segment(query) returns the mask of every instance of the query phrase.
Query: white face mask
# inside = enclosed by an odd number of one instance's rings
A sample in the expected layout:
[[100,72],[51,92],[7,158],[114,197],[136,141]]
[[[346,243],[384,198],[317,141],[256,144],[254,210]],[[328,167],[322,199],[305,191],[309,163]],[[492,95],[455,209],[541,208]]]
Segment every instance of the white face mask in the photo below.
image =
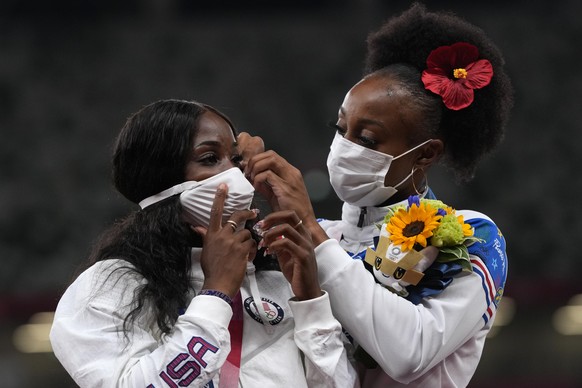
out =
[[361,207],[379,205],[391,197],[397,192],[397,188],[407,181],[412,175],[414,170],[395,186],[384,186],[384,182],[390,166],[393,161],[428,143],[430,139],[418,145],[396,157],[361,146],[348,140],[336,133],[331,145],[327,161],[327,165],[330,177],[330,182],[336,193],[341,200],[350,204]]
[[180,200],[185,212],[186,220],[193,225],[208,227],[209,223],[211,209],[216,193],[219,184],[224,183],[228,185],[228,192],[224,206],[223,213],[223,222],[225,222],[235,211],[249,209],[254,195],[254,188],[244,176],[239,168],[233,167],[216,175],[201,181],[189,181],[174,186],[157,194],[142,200],[139,204],[142,209],[155,203],[174,195],[180,194]]

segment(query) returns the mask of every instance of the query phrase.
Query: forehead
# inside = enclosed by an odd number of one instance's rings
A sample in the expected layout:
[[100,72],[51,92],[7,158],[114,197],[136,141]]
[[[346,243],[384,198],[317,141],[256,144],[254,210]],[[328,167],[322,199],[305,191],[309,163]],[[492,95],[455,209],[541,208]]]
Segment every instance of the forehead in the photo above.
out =
[[381,123],[384,127],[397,132],[403,131],[407,132],[414,126],[413,123],[419,119],[415,110],[411,93],[398,82],[390,78],[379,76],[371,76],[360,81],[348,92],[342,104],[342,113],[345,115],[346,119],[360,121],[371,121]]
[[364,79],[357,83],[347,94],[344,103],[349,103],[351,106],[366,110],[377,115],[384,113],[392,108],[406,105],[411,97],[409,92],[405,89],[397,82],[391,79],[378,76],[374,76]]
[[235,138],[232,129],[226,120],[216,113],[211,111],[207,111],[200,116],[198,123],[198,130],[194,138],[195,145],[200,142],[212,140],[222,143],[226,146],[232,146],[233,142],[235,142]]

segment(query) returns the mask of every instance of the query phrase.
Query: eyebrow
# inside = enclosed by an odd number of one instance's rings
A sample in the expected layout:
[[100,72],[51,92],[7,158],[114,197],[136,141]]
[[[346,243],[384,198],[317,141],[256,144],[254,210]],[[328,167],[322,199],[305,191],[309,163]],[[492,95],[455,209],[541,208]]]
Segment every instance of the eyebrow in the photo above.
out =
[[204,146],[220,146],[223,144],[219,141],[213,140],[206,140],[208,141],[204,141],[194,146],[195,149]]
[[[223,145],[224,144],[220,141],[214,140],[206,140],[208,141],[204,141],[194,146],[195,149],[204,146],[212,146],[219,147]],[[238,146],[238,142],[236,141],[235,140],[232,144],[232,147],[236,147]]]

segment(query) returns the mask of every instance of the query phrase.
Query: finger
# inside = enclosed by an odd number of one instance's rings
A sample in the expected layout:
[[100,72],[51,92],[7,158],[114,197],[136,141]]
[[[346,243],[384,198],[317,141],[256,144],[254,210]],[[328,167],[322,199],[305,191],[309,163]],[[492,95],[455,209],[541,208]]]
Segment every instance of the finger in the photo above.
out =
[[[292,256],[301,259],[301,261],[307,256],[304,249],[291,238],[286,237],[284,238],[278,238],[269,245],[269,252],[274,253],[278,257],[283,257],[286,256],[281,254],[285,252],[290,256]],[[282,264],[290,260],[283,258],[283,260],[280,260],[281,264]]]
[[282,224],[273,227],[266,232],[263,236],[265,243],[270,250],[272,245],[282,240],[288,240],[292,242],[297,245],[301,245],[302,246],[306,244],[305,238],[299,234],[299,232],[294,229],[288,224]]
[[260,153],[264,153],[264,143],[263,139],[259,136],[253,136],[246,132],[241,132],[237,137],[238,148],[240,153],[244,156],[245,155],[251,157]]
[[251,246],[249,250],[249,255],[248,253],[247,260],[251,263],[254,259],[256,255],[258,250],[256,241],[252,239],[250,239]]
[[[277,198],[286,196],[290,190],[288,183],[271,170],[267,170],[261,172],[257,174],[250,180],[254,187],[256,191],[267,197],[273,197]],[[278,208],[275,203],[271,203],[272,207]]]
[[[237,241],[237,245],[236,252],[233,252],[232,259],[243,262],[252,261],[256,254],[257,249],[256,248],[256,242],[250,238],[242,241]],[[236,234],[237,238],[238,238],[238,233]]]
[[191,226],[191,228],[193,231],[201,236],[202,236],[203,240],[205,238],[207,233],[207,229],[203,227],[199,226]]
[[243,229],[236,233],[234,237],[236,242],[237,240],[239,243],[243,243],[249,241],[253,241],[251,232],[247,229]]
[[279,177],[286,181],[295,181],[302,178],[301,172],[294,166],[285,159],[273,151],[263,153],[264,157],[254,161],[253,168],[254,176],[251,172],[251,177],[254,181],[254,177],[264,171],[271,171]]
[[210,231],[217,231],[221,229],[222,225],[222,218],[225,200],[228,193],[228,186],[222,182],[218,187],[216,193],[211,210],[210,215],[210,219],[208,229]]
[[256,211],[250,210],[241,210],[239,211],[235,211],[231,216],[227,222],[232,223],[236,226],[235,230],[240,229],[239,227],[244,224],[247,220],[254,219],[257,215]]
[[238,150],[242,157],[240,165],[246,175],[246,171],[245,170],[249,159],[258,154],[264,152],[264,143],[263,139],[258,136],[252,136],[246,132],[242,132],[237,136]]
[[261,221],[261,225],[264,230],[267,230],[274,226],[282,224],[288,224],[292,226],[296,230],[300,232],[305,230],[302,224],[302,221],[294,210],[283,210],[281,211],[274,212],[268,215]]
[[255,175],[263,171],[268,170],[277,165],[277,160],[282,159],[274,150],[269,150],[258,154],[249,159],[247,166],[247,172],[250,178],[254,178]]

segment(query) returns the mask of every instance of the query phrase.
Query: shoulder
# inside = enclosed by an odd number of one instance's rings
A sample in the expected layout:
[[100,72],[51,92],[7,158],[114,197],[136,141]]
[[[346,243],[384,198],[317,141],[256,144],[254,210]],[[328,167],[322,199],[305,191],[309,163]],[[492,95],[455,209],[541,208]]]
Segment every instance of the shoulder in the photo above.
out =
[[501,231],[491,218],[482,213],[470,210],[458,210],[457,214],[463,216],[465,222],[472,226],[474,230],[474,236],[479,240],[469,246],[469,253],[479,257],[489,266],[494,266],[498,263],[505,266],[507,260],[506,253],[506,247],[505,238]]
[[496,308],[503,294],[506,282],[508,265],[505,238],[501,231],[491,218],[479,212],[468,210],[457,211],[458,214],[463,216],[465,221],[474,228],[474,236],[480,239],[467,247],[471,257],[471,262],[474,272],[481,278],[482,284],[488,304],[492,309]]
[[109,289],[119,287],[121,284],[137,286],[145,281],[143,277],[138,273],[133,265],[127,261],[120,259],[109,259],[107,260],[99,261],[82,273],[78,280],[84,279],[85,282],[90,282],[93,288],[94,287]]
[[111,304],[118,305],[123,302],[127,303],[130,298],[134,295],[132,290],[145,282],[142,276],[137,273],[132,265],[127,261],[116,259],[110,259],[97,262],[80,274],[67,289],[61,299],[60,304],[69,304],[80,308],[92,304]]

